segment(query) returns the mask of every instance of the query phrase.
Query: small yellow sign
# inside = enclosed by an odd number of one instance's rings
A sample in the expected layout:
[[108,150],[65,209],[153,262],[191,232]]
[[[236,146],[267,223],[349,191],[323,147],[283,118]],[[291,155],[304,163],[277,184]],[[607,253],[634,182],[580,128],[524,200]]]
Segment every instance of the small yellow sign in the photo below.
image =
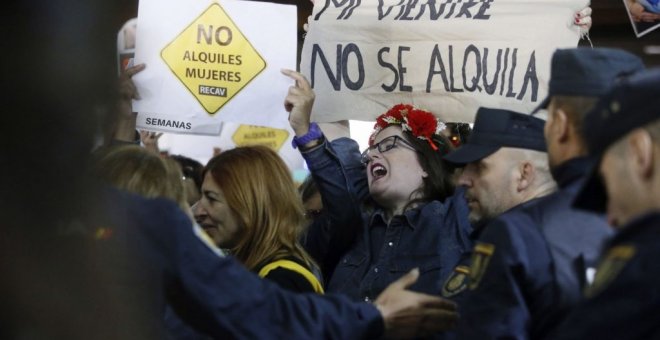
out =
[[240,125],[239,127],[232,136],[232,139],[237,146],[258,145],[265,145],[276,151],[279,151],[283,144],[288,138],[289,134],[288,130],[249,125]]
[[255,49],[219,4],[214,3],[194,21],[178,36],[161,51],[161,57],[176,76],[194,96],[208,113],[213,115],[228,102],[252,80],[266,68],[266,62]]

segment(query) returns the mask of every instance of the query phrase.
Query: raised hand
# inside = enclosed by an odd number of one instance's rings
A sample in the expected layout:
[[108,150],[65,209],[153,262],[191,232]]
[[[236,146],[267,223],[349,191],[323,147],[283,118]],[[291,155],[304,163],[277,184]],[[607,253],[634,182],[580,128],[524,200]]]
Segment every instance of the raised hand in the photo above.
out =
[[592,25],[592,19],[591,17],[592,11],[591,7],[586,7],[581,10],[576,13],[575,12],[574,24],[580,27],[584,35],[588,33]]
[[289,114],[289,122],[297,137],[298,136],[302,136],[306,134],[309,129],[311,112],[315,97],[314,91],[304,75],[293,70],[283,69],[281,72],[295,81],[295,85],[290,87],[284,103],[285,109]]
[[144,130],[140,130],[140,138],[142,143],[146,149],[157,154],[160,154],[160,151],[158,142],[160,138],[163,134],[162,132],[158,133],[159,132],[152,132]]
[[132,99],[140,99],[140,97],[136,87],[132,80],[132,76],[144,70],[146,66],[145,64],[139,64],[134,66],[126,68],[125,72],[122,72],[119,78],[119,107],[118,107],[121,118],[127,118],[132,117]]

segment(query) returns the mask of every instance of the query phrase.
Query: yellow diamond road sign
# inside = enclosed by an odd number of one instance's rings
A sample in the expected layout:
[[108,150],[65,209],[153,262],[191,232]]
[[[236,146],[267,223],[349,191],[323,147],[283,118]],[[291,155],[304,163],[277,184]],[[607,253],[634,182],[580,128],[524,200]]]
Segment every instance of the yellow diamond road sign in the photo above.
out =
[[237,146],[256,145],[265,145],[278,152],[279,150],[287,139],[289,135],[289,131],[282,129],[277,129],[265,127],[249,125],[240,125],[239,127],[232,136],[232,139]]
[[218,3],[214,3],[194,21],[178,36],[161,51],[161,57],[176,76],[192,94],[209,114],[214,114],[228,102],[265,68],[267,64],[264,60]]

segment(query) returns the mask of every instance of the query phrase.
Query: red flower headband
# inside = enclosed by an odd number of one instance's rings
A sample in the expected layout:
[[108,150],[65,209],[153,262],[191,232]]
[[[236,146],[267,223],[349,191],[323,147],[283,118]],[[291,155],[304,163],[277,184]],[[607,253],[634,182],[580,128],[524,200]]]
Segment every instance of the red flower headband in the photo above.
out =
[[407,104],[397,104],[386,112],[378,117],[374,126],[374,130],[371,135],[369,141],[370,146],[374,144],[375,136],[382,130],[391,125],[401,125],[403,131],[409,131],[415,137],[427,141],[433,150],[437,152],[438,148],[432,140],[432,135],[438,134],[447,127],[446,125],[438,120],[431,112],[415,108],[411,105]]

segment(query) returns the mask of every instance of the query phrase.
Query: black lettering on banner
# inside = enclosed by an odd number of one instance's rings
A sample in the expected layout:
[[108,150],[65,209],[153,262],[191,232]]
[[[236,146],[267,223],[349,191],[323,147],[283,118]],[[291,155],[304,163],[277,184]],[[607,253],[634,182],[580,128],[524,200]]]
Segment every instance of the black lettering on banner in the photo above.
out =
[[[470,92],[473,92],[478,89],[479,93],[483,90],[478,86],[479,80],[481,76],[481,58],[480,53],[477,47],[471,44],[466,48],[464,56],[462,69],[463,83],[464,89]],[[468,58],[472,52],[475,56],[476,75],[471,79],[471,83],[469,86],[466,71],[466,66]]]
[[382,47],[378,52],[378,61],[381,66],[390,69],[394,75],[394,82],[390,85],[381,84],[381,87],[387,92],[391,92],[395,90],[398,83],[399,77],[396,69],[393,64],[386,62],[383,58],[383,53],[389,53],[390,49],[389,47]]
[[314,44],[312,48],[311,71],[311,85],[313,89],[315,82],[315,75],[316,57],[319,57],[329,79],[335,91],[339,91],[341,87],[341,55],[342,45],[337,43],[336,64],[336,77],[333,73],[327,60],[324,55],[323,51],[318,44]]
[[[335,8],[345,7],[336,19],[339,20],[345,20],[349,18],[352,14],[354,9],[360,6],[362,0],[325,0],[325,3],[323,7],[319,12],[314,18],[315,21],[318,21],[320,17],[329,7],[332,2]],[[349,6],[344,7],[347,4]]]
[[208,25],[208,30],[205,29],[205,25],[202,24],[198,24],[197,37],[197,44],[200,44],[203,38],[207,45],[211,45],[213,42],[213,38],[215,38],[215,42],[221,46],[226,46],[230,44],[233,38],[231,29],[225,26],[221,26],[214,30],[212,25]]
[[420,8],[420,12],[418,14],[415,18],[415,20],[419,20],[420,18],[424,13],[426,8],[430,9],[429,10],[429,16],[431,20],[437,20],[443,13],[445,9],[447,4],[446,2],[442,2],[438,9],[436,6],[436,0],[427,0],[426,3],[422,4]]
[[491,96],[495,91],[497,86],[499,71],[500,73],[501,63],[502,49],[498,49],[497,57],[496,62],[496,68],[495,73],[493,77],[493,81],[489,84],[487,80],[488,66],[488,55],[489,49],[484,47],[483,64],[483,74],[482,72],[483,79],[483,83],[485,91]]
[[235,65],[242,65],[241,55],[228,54],[220,53],[212,53],[201,51],[193,51],[185,50],[182,60],[197,62],[209,63]]
[[[497,50],[496,60],[490,60],[490,64],[495,66],[490,75],[488,74],[489,56],[489,48],[481,49],[472,44],[468,45],[463,52],[462,59],[462,80],[454,79],[454,71],[459,71],[454,69],[453,46],[448,44],[447,49],[449,70],[446,67],[439,47],[436,43],[431,55],[426,84],[426,92],[431,93],[433,86],[433,80],[436,75],[440,75],[446,92],[485,92],[489,95],[497,95],[498,81],[500,90],[499,95],[521,101],[525,98],[528,88],[531,88],[530,100],[535,103],[538,99],[538,92],[539,82],[536,67],[535,50],[531,53],[527,62],[522,84],[514,83],[517,65],[518,48],[501,48]],[[394,66],[379,59],[381,66],[386,66],[395,73],[395,79],[401,83],[401,72],[396,72]],[[394,91],[397,81],[390,86],[382,86],[387,92]],[[453,81],[462,81],[463,88],[456,88]],[[381,49],[382,53],[387,49]],[[520,93],[514,92],[514,88]],[[459,55],[457,61],[461,60]]]
[[507,97],[511,97],[515,98],[516,94],[516,93],[512,91],[513,85],[513,78],[514,78],[517,61],[517,48],[513,48],[512,58],[512,62],[511,69],[509,75],[509,79],[508,90],[506,96]]
[[404,84],[405,79],[404,78],[404,74],[406,73],[407,69],[408,68],[403,67],[402,63],[402,59],[403,51],[410,51],[410,47],[404,46],[399,46],[398,51],[398,71],[400,79],[399,84],[399,90],[402,92],[412,92],[412,87]]
[[[441,75],[444,86],[446,92],[450,92],[447,76],[445,68],[440,51],[437,44],[435,44],[432,54],[429,67],[429,71],[427,79],[426,88],[426,92],[429,93],[431,92],[431,86],[434,75],[439,74]],[[439,69],[437,72],[434,65],[439,64]]]
[[453,46],[450,45],[448,49],[449,51],[449,67],[450,75],[449,73],[450,87],[450,91],[453,92],[463,92],[463,89],[458,89],[454,87],[454,77],[453,56]]
[[403,7],[403,11],[400,15],[400,19],[399,17],[395,17],[395,19],[404,20],[414,20],[414,18],[409,16],[410,13],[413,8],[417,5],[418,1],[419,0],[409,0],[407,4]]
[[454,3],[450,0],[449,1],[451,4],[449,11],[445,17],[443,18],[447,19],[449,18],[453,15],[456,5],[456,3]]
[[481,0],[482,4],[480,8],[478,13],[474,16],[474,19],[485,20],[491,19],[490,18],[490,14],[486,14],[485,12],[490,8],[490,3],[494,1],[495,0]]
[[504,63],[504,67],[502,71],[501,78],[501,83],[499,96],[503,95],[504,86],[505,82],[505,76],[508,66],[509,53],[510,49],[508,48],[506,48],[505,52]]
[[[404,0],[400,0],[398,4],[391,6],[389,6],[387,10],[383,13],[384,0],[379,0],[378,11],[378,19],[379,21],[389,15],[389,14],[395,6],[401,6],[404,2]],[[402,8],[399,13],[396,17],[400,16],[402,11]]]
[[[342,74],[346,87],[352,90],[360,90],[364,82],[365,76],[363,59],[359,49],[355,43],[349,43],[344,49],[342,55]],[[357,60],[358,74],[358,80],[354,82],[350,78],[348,72],[348,59],[351,53],[354,54]]]
[[[353,43],[349,43],[345,48],[341,44],[337,44],[336,51],[336,66],[334,74],[323,51],[318,44],[314,44],[312,48],[311,73],[311,86],[314,87],[315,83],[316,59],[319,58],[330,81],[335,91],[341,90],[342,76],[345,86],[351,90],[359,90],[363,86],[365,78],[364,63],[361,53],[357,45]],[[358,79],[354,81],[350,77],[348,71],[348,62],[351,54],[355,55],[357,65]]]
[[165,119],[147,118],[146,120],[146,124],[149,125],[155,126],[174,127],[174,128],[190,130],[192,128],[192,124],[190,122],[176,121],[169,120]]
[[233,82],[241,82],[241,76],[240,72],[228,71],[214,69],[196,68],[192,68],[186,67],[185,76],[187,78],[191,78],[211,80]]
[[525,74],[523,84],[520,93],[516,99],[520,100],[524,97],[529,82],[531,82],[532,90],[531,101],[536,103],[537,99],[538,85],[538,80],[536,71],[535,58],[535,50],[531,55],[530,60],[526,69],[526,73]]
[[492,6],[489,4],[495,0],[399,0],[394,4],[390,5],[386,5],[384,0],[380,0],[377,8],[379,21],[391,15],[394,9],[398,8],[392,19],[405,21],[414,20],[420,20],[428,8],[428,14],[426,17],[431,20],[437,20],[444,15],[443,19],[462,18],[466,18],[476,20],[487,20],[491,17],[486,11]]
[[456,16],[456,18],[462,18],[460,17],[464,16],[467,18],[471,18],[473,16],[472,15],[469,10],[471,8],[478,4],[478,2],[474,0],[468,0],[465,2],[463,2],[461,8]]

